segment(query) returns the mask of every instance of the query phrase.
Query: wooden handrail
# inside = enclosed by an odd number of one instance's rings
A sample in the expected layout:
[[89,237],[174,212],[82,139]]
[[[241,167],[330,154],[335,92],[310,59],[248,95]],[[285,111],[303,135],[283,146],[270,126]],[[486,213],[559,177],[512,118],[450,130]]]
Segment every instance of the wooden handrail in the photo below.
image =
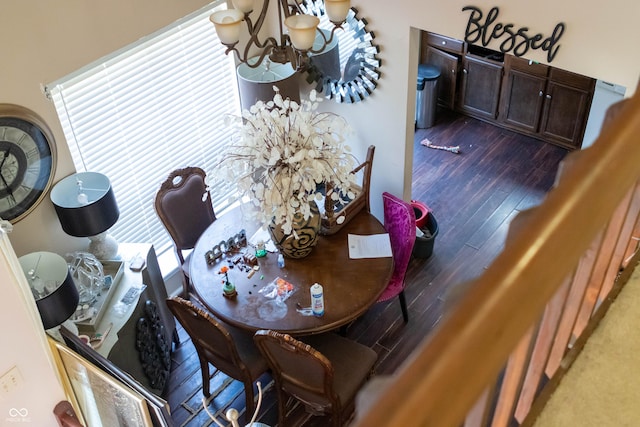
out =
[[486,387],[495,379],[509,355],[531,326],[539,319],[544,307],[612,214],[617,205],[640,178],[640,146],[637,142],[640,135],[640,94],[636,92],[635,96],[625,101],[617,116],[603,131],[593,146],[585,150],[571,154],[573,164],[540,206],[518,215],[511,226],[505,249],[474,283],[444,318],[439,327],[422,343],[399,369],[384,392],[374,400],[370,410],[355,422],[355,426],[458,426]]

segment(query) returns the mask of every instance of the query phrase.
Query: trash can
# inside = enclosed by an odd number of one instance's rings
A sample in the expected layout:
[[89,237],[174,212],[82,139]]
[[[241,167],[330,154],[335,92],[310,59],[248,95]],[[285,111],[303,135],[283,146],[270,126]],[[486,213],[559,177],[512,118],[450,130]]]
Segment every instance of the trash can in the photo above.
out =
[[436,237],[438,233],[438,223],[432,211],[425,205],[419,202],[412,201],[412,205],[415,213],[417,230],[416,239],[412,253],[415,258],[428,258],[432,255]]
[[435,119],[435,115],[437,104],[437,83],[440,73],[438,68],[429,64],[420,64],[418,67],[416,104],[416,124],[417,128],[428,128],[434,125]]

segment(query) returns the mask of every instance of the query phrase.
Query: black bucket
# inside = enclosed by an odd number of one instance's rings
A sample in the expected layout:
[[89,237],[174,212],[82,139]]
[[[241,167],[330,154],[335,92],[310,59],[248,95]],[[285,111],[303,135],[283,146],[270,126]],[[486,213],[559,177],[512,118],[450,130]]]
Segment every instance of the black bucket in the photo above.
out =
[[435,239],[438,233],[438,224],[435,217],[432,212],[428,212],[426,222],[424,227],[419,229],[425,234],[419,238],[417,235],[413,251],[413,256],[417,258],[428,258],[432,255],[434,247]]

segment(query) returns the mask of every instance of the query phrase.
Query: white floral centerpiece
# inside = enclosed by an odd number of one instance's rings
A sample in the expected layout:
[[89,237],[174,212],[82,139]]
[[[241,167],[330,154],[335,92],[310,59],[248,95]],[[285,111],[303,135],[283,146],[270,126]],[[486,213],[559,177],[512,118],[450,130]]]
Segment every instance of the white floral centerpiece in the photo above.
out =
[[355,161],[350,148],[344,141],[351,131],[344,117],[328,112],[318,112],[317,108],[322,99],[317,97],[316,91],[311,92],[308,100],[302,100],[300,104],[282,97],[276,87],[273,100],[267,102],[259,101],[248,110],[244,110],[241,117],[226,115],[225,123],[236,128],[233,141],[228,145],[216,173],[229,182],[235,183],[242,196],[247,196],[256,208],[253,213],[265,228],[271,223],[278,224],[286,234],[292,234],[297,238],[292,221],[296,213],[303,213],[305,220],[312,216],[310,202],[319,201],[323,198],[323,188],[320,184],[329,183],[335,190],[326,195],[334,200],[355,197],[349,190],[356,178],[352,173]]

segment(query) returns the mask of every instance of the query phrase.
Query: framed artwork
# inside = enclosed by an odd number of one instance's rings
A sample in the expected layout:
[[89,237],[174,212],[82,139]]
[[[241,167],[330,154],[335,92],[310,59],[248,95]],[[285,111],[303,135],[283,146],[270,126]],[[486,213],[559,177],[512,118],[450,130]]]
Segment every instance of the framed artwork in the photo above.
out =
[[58,362],[66,376],[66,384],[73,394],[85,425],[92,426],[115,426],[130,427],[153,426],[146,400],[142,395],[121,382],[94,365],[61,343],[49,338],[50,345]]
[[166,401],[150,391],[137,381],[129,374],[121,369],[108,359],[96,351],[81,340],[74,334],[63,326],[60,326],[60,332],[66,344],[69,348],[100,369],[109,375],[125,384],[138,393],[145,399],[151,419],[151,425],[154,427],[174,427],[170,412],[169,406]]

